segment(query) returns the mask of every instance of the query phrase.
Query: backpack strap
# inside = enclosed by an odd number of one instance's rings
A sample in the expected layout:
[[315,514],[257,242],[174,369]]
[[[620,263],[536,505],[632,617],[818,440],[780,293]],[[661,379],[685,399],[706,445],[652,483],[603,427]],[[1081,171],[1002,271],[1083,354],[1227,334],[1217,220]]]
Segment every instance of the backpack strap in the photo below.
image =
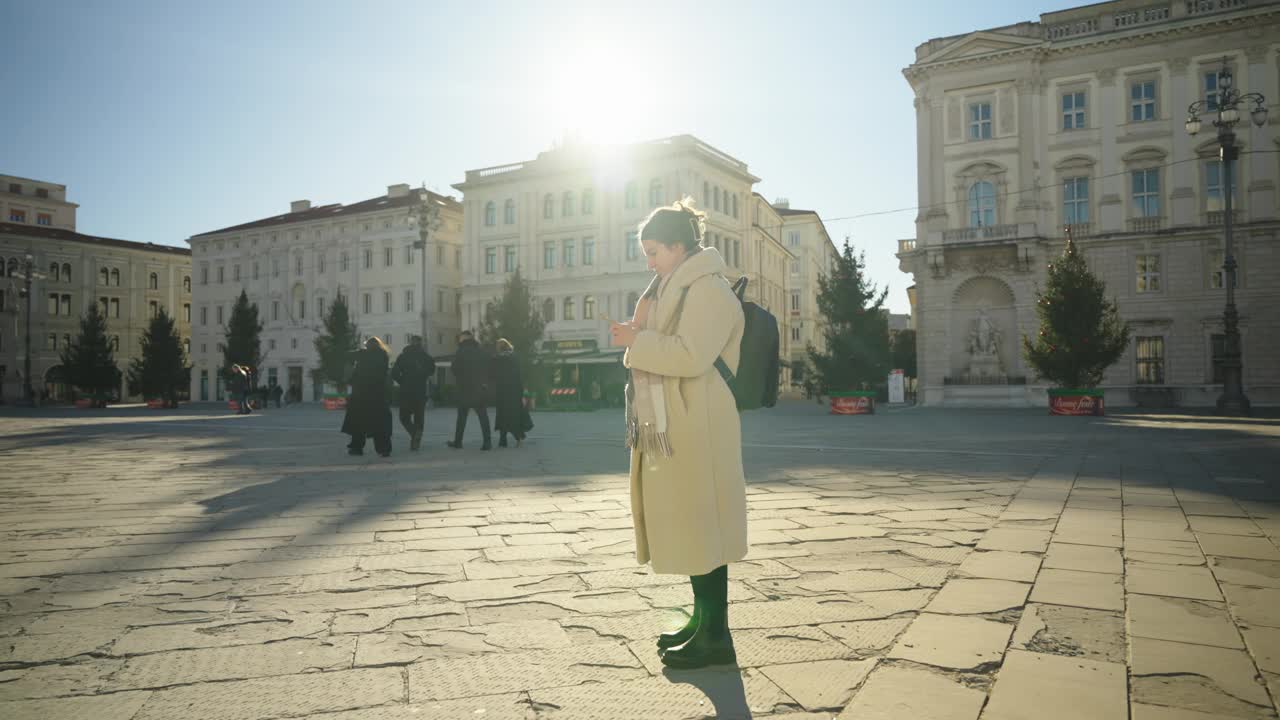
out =
[[[673,312],[671,323],[668,327],[667,335],[673,330],[682,314],[684,306],[690,287],[687,286],[681,290],[681,295]],[[734,375],[721,356],[717,356],[713,365],[732,391]],[[732,288],[735,294],[741,299],[741,293],[745,288],[747,279],[744,275]]]

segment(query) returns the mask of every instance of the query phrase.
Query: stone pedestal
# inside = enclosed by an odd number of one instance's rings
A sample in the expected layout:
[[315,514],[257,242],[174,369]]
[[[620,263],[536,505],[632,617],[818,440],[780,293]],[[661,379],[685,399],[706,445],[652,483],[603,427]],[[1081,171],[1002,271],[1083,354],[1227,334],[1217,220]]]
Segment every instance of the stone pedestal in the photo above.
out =
[[981,356],[972,356],[969,363],[968,372],[970,379],[1005,377],[998,356],[992,355],[983,355]]

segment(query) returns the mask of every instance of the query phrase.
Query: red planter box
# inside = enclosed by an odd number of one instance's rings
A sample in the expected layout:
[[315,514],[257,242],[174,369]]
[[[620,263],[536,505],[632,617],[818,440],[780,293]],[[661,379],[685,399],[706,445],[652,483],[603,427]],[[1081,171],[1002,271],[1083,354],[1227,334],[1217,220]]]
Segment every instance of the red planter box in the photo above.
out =
[[85,409],[92,408],[93,401],[89,399],[77,399],[74,403],[75,407]]
[[163,409],[167,406],[164,400],[156,399],[150,399],[146,401],[147,407],[151,409]]
[[1049,389],[1049,411],[1051,415],[1086,416],[1104,416],[1104,395],[1103,391],[1087,390]]
[[236,400],[228,400],[228,409],[235,411],[240,411],[240,403]]
[[325,396],[322,400],[322,404],[325,410],[345,410],[347,406],[347,397],[343,396]]

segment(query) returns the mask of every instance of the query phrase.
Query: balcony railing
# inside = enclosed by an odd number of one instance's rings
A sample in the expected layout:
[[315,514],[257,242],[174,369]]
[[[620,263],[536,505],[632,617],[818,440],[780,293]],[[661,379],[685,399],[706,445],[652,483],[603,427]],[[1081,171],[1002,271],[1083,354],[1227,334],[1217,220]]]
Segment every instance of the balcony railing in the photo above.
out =
[[[1226,210],[1208,211],[1205,215],[1205,225],[1212,226],[1223,226],[1226,215]],[[1233,209],[1231,214],[1232,222],[1237,223],[1241,220],[1241,213],[1237,210]]]
[[1018,386],[1027,384],[1027,378],[1023,376],[983,375],[961,375],[959,376],[944,376],[944,385],[973,386],[1004,386],[1013,385]]
[[1089,237],[1093,235],[1093,224],[1090,222],[1083,222],[1079,223],[1071,223],[1063,226],[1063,236],[1069,233],[1072,238],[1076,238]]
[[898,252],[900,253],[913,252],[916,248],[916,239],[900,239],[898,242]]
[[1244,8],[1248,5],[1247,0],[1186,0],[1186,15],[1190,16],[1201,15]]
[[943,242],[959,242],[1018,237],[1018,224],[1004,224],[969,228],[943,230]]
[[1132,232],[1154,232],[1160,230],[1163,226],[1163,217],[1139,217],[1128,219],[1128,229]]

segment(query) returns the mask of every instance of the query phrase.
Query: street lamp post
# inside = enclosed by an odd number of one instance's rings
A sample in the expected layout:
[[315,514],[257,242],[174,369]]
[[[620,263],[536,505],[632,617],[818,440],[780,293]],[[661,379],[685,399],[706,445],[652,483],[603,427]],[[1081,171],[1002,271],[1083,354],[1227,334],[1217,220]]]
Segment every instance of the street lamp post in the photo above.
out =
[[422,249],[421,262],[421,296],[420,303],[422,323],[421,330],[424,346],[428,344],[429,332],[428,287],[428,241],[430,233],[438,229],[441,223],[438,206],[424,186],[419,192],[419,203],[410,211],[409,219],[411,223],[416,223],[420,239],[413,243],[413,247]]
[[1250,411],[1250,403],[1243,390],[1241,346],[1239,332],[1239,318],[1235,302],[1236,271],[1237,263],[1234,254],[1233,231],[1233,186],[1234,166],[1239,154],[1234,128],[1240,120],[1240,106],[1254,105],[1249,111],[1253,123],[1260,128],[1268,119],[1264,96],[1258,93],[1242,93],[1234,87],[1232,75],[1225,59],[1217,77],[1217,98],[1197,101],[1189,106],[1185,128],[1189,135],[1195,136],[1201,128],[1200,113],[1217,113],[1212,122],[1217,129],[1222,169],[1224,248],[1224,281],[1226,292],[1226,305],[1224,311],[1223,390],[1217,401],[1218,412],[1229,415],[1247,415]]
[[25,256],[24,275],[25,310],[24,370],[23,374],[24,388],[24,398],[27,404],[34,404],[34,390],[31,383],[31,308],[33,303],[32,292],[32,278],[34,270],[34,256],[28,252]]

